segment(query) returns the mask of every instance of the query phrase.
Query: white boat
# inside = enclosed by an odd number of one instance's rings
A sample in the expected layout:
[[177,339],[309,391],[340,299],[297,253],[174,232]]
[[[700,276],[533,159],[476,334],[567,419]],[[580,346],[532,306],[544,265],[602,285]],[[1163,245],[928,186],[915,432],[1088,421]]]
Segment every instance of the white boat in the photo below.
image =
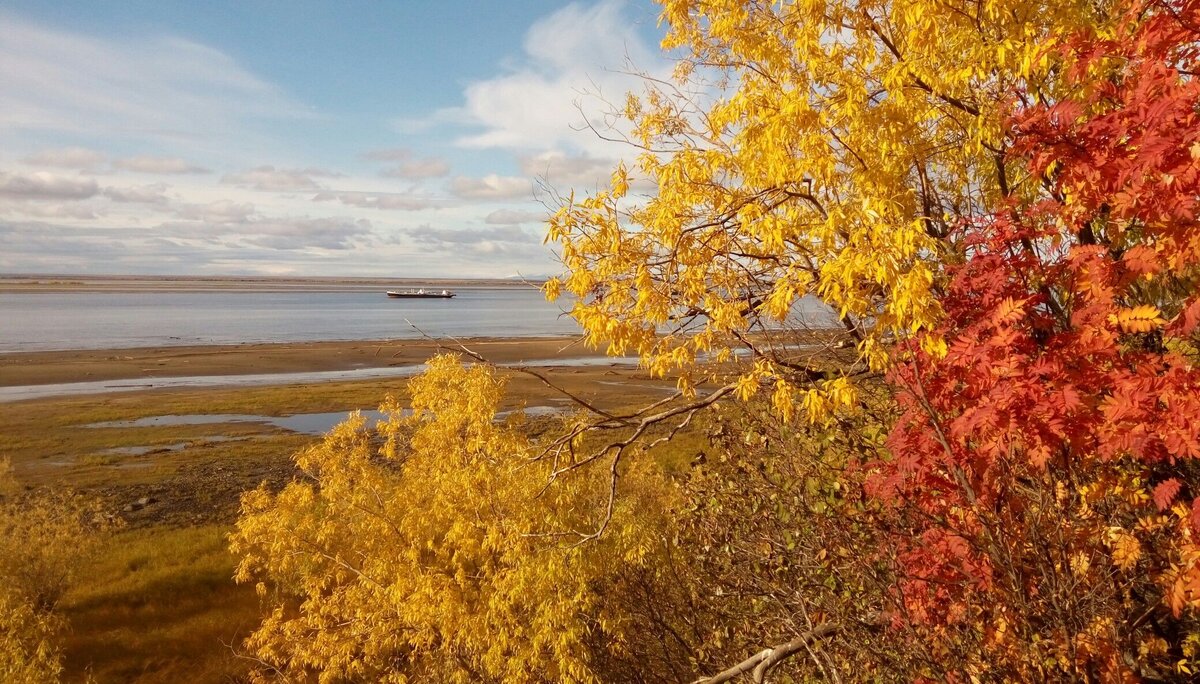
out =
[[447,299],[455,297],[455,293],[444,289],[439,292],[433,291],[428,292],[422,289],[400,291],[386,291],[387,296],[391,298],[436,298]]

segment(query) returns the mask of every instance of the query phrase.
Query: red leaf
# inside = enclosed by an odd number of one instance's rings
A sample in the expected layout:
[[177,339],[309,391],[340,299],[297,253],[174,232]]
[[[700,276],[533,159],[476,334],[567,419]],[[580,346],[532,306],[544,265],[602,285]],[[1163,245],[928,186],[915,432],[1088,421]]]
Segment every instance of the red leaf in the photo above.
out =
[[1188,305],[1182,313],[1176,320],[1180,334],[1185,335],[1190,335],[1200,323],[1200,298],[1197,298]]
[[1157,508],[1161,511],[1166,510],[1174,500],[1182,486],[1180,482],[1175,478],[1171,478],[1156,486],[1153,491],[1153,499]]
[[1157,253],[1152,247],[1145,245],[1134,245],[1122,256],[1122,261],[1129,270],[1136,274],[1154,274],[1163,268]]

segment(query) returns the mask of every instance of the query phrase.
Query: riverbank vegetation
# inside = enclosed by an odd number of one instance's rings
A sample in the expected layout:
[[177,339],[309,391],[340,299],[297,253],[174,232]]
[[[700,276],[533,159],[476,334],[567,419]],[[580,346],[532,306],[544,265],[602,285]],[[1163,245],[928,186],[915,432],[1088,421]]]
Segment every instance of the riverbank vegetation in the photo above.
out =
[[0,464],[0,679],[17,684],[33,684],[56,680],[63,670],[62,637],[67,625],[58,607],[64,595],[82,570],[112,524],[94,500],[67,492],[45,490],[25,491],[13,477],[9,459],[1,459]]
[[[429,408],[414,418],[413,437],[374,452],[361,443],[326,442],[325,462],[368,464],[412,500],[446,503],[421,520],[362,501],[373,530],[346,538],[320,531],[337,523],[319,494],[357,472],[321,472],[305,488],[249,498],[236,546],[247,554],[242,576],[278,593],[275,612],[251,642],[269,668],[380,680],[523,681],[728,681],[737,677],[846,680],[1033,681],[1188,680],[1199,666],[1200,534],[1198,322],[1200,110],[1200,3],[1186,0],[1123,2],[665,2],[667,46],[683,53],[671,81],[651,80],[618,109],[641,156],[597,195],[565,197],[549,228],[568,271],[546,288],[576,295],[574,314],[592,343],[638,354],[652,374],[677,378],[679,396],[636,413],[586,415],[540,446],[475,433],[471,421],[487,415],[488,392]],[[811,293],[839,314],[852,358],[797,346],[787,330],[794,302]],[[714,451],[681,475],[656,468],[644,447],[703,422]],[[369,631],[380,599],[398,620],[384,635]],[[629,196],[639,175],[658,186],[650,198]],[[515,477],[524,489],[515,508],[505,482]],[[478,371],[444,368],[468,385]],[[298,526],[320,541],[307,553]],[[469,505],[442,492],[475,491]]]
[[[272,417],[340,413],[370,408],[388,394],[407,400],[405,379],[278,387],[197,389],[51,398],[0,404],[0,431],[5,437],[3,452],[13,461],[13,490],[24,499],[32,493],[65,494],[119,523],[102,536],[89,537],[93,554],[79,554],[76,571],[55,608],[55,636],[45,642],[62,666],[62,681],[132,682],[239,681],[252,666],[240,644],[262,620],[261,603],[252,586],[232,581],[239,559],[229,552],[227,536],[234,530],[241,493],[266,483],[276,491],[298,474],[289,456],[321,439],[263,422],[225,422],[224,415]],[[539,373],[597,406],[610,408],[655,400],[670,389],[670,381],[653,381],[630,367],[541,367]],[[531,407],[523,431],[539,435],[551,420],[537,414],[565,405],[537,379],[523,375],[510,378],[502,412]],[[132,425],[136,420],[166,415],[216,417],[215,421],[186,425]],[[385,346],[388,355],[399,350]]]
[[[388,418],[375,428],[353,419],[296,452],[284,478],[244,494],[231,541],[243,590],[255,590],[264,614],[236,649],[252,680],[515,682],[804,681],[1192,681],[1200,667],[1200,215],[1200,3],[1195,0],[928,2],[924,0],[794,2],[662,0],[668,47],[680,58],[671,80],[653,79],[613,111],[641,156],[615,171],[610,188],[589,196],[565,195],[548,228],[567,271],[545,285],[549,296],[570,291],[586,339],[617,354],[636,353],[650,376],[676,390],[637,395],[626,378],[618,401],[598,401],[576,381],[564,394],[578,411],[536,423],[496,414],[544,378],[501,374],[470,353],[441,357],[381,407]],[[806,295],[828,303],[840,325],[815,343],[791,313]],[[639,179],[658,187],[650,198],[630,195]]]

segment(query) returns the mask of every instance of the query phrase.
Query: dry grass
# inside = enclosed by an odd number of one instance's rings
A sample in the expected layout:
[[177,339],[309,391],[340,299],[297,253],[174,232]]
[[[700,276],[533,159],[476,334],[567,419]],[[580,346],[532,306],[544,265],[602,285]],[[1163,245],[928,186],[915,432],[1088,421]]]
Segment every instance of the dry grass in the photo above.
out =
[[231,649],[258,623],[259,604],[252,587],[235,585],[231,580],[235,561],[226,548],[227,527],[220,524],[188,528],[155,528],[126,531],[113,537],[91,570],[64,599],[62,609],[72,626],[65,643],[67,681],[83,681],[89,674],[98,682],[225,682],[245,671],[245,663],[235,658]]
[[[313,438],[254,423],[138,428],[84,428],[86,424],[172,414],[235,414],[280,415],[373,408],[388,394],[403,395],[404,379],[300,386],[154,392],[50,399],[0,404],[0,456],[11,457],[17,478],[29,486],[71,487],[100,496],[109,510],[128,520],[128,528],[113,537],[61,604],[72,627],[65,644],[68,681],[110,682],[218,682],[235,680],[246,666],[230,649],[259,622],[259,604],[252,587],[235,585],[231,580],[235,561],[226,550],[225,536],[232,527],[238,494],[266,479],[290,478],[290,455]],[[602,405],[635,405],[662,398],[661,385],[626,370],[565,368],[550,374],[563,385]],[[554,394],[529,376],[515,375],[510,386],[506,407],[545,405]],[[122,504],[148,494],[161,500],[143,511],[121,513]],[[103,452],[113,448],[156,445],[160,450],[138,456]],[[689,441],[686,448],[663,458],[684,464],[703,446]],[[165,446],[186,443],[180,450],[166,450]],[[234,441],[214,441],[213,435]]]

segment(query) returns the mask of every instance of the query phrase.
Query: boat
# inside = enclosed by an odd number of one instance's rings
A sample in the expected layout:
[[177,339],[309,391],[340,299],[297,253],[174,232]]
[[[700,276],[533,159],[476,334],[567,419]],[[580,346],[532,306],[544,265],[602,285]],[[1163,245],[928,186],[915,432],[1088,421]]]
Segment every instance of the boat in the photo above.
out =
[[387,296],[391,298],[432,298],[447,299],[455,297],[455,293],[444,289],[439,292],[435,291],[427,291],[423,289],[411,290],[393,291],[390,290],[386,292]]

